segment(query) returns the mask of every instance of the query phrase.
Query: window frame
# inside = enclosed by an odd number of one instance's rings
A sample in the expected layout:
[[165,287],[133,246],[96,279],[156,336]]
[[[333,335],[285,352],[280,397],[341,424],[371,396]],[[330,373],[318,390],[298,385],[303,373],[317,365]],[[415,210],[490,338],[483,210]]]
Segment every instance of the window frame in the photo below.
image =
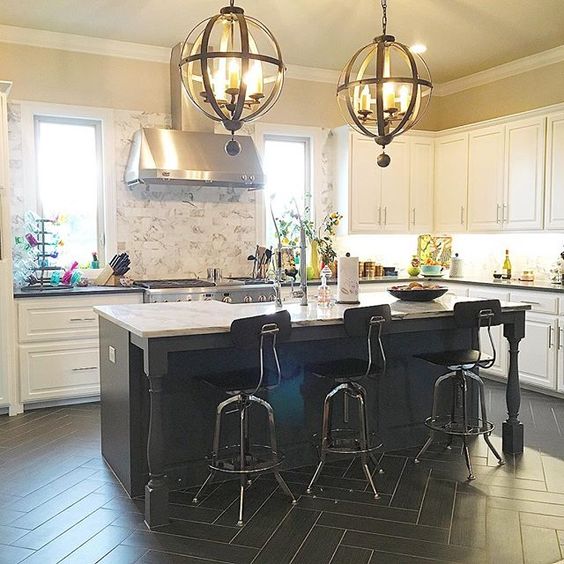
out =
[[41,213],[37,172],[37,144],[39,132],[36,126],[38,121],[47,121],[57,123],[83,123],[97,127],[97,136],[99,168],[97,219],[99,260],[102,266],[117,252],[117,210],[113,111],[108,109],[29,102],[18,102],[21,106],[23,177],[24,192],[23,197],[24,209]]
[[[314,219],[317,224],[320,220],[320,205],[323,181],[322,158],[323,144],[324,140],[323,129],[318,127],[256,123],[253,138],[261,159],[265,158],[265,142],[268,138],[284,141],[305,141],[308,152],[306,160],[307,173],[306,182],[306,196],[305,201],[309,206],[310,211],[308,219]],[[256,229],[257,243],[266,244],[267,231],[266,226],[270,212],[264,189],[256,192]]]

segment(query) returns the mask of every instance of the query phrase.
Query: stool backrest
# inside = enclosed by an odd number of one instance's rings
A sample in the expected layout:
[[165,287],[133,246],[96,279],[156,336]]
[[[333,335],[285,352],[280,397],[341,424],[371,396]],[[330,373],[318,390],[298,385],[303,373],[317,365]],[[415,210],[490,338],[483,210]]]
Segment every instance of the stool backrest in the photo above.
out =
[[281,372],[277,349],[277,342],[284,341],[290,337],[291,331],[291,319],[288,311],[284,310],[272,314],[262,315],[238,319],[232,322],[230,330],[231,339],[235,347],[243,349],[253,349],[258,351],[260,369],[257,384],[252,394],[257,392],[262,386],[265,374],[265,370],[269,369],[275,372],[276,378],[276,385],[280,384]]
[[[491,327],[496,326],[501,324],[501,305],[499,300],[482,300],[478,301],[459,302],[454,305],[454,319],[457,326],[461,328],[473,328],[477,330],[477,341],[479,354],[478,361],[475,363],[485,369],[489,368],[495,364],[497,354],[493,338],[491,332]],[[482,356],[480,332],[480,328],[487,328],[488,336],[493,357],[485,362],[480,361]]]
[[383,374],[386,369],[386,358],[381,339],[382,331],[385,324],[391,321],[391,310],[388,304],[381,305],[347,309],[344,314],[344,325],[346,333],[351,337],[365,337],[367,341],[368,362],[367,365],[366,376]]

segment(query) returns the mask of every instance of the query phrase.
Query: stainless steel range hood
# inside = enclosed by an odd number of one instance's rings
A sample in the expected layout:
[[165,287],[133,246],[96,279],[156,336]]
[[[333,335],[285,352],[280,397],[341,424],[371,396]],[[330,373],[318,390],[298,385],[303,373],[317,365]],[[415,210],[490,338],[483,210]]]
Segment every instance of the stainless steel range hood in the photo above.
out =
[[151,128],[142,128],[133,135],[129,158],[125,173],[125,181],[130,186],[138,184],[159,185],[176,185],[245,187],[251,189],[259,189],[264,187],[265,180],[260,160],[252,139],[247,136],[237,136],[242,148],[240,154],[234,157],[228,156],[223,148],[230,136],[204,132],[196,132]]
[[242,146],[239,156],[231,157],[226,154],[224,148],[230,135],[213,134],[213,122],[201,114],[192,104],[182,90],[178,69],[181,50],[181,43],[172,49],[170,66],[172,130],[147,128],[140,129],[133,136],[128,163],[126,168],[125,179],[128,185],[145,184],[200,186],[204,185],[238,187],[246,187],[252,189],[264,188],[265,178],[259,156],[251,137],[238,134],[237,139]]

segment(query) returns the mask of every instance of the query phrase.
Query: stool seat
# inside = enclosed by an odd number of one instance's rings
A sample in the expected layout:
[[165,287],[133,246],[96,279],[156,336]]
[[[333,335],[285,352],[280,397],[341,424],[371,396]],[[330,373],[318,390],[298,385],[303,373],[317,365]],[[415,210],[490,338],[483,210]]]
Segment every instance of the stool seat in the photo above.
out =
[[492,358],[486,355],[480,354],[480,351],[472,349],[464,349],[460,350],[456,350],[433,353],[423,353],[414,356],[439,366],[452,367],[470,365],[476,365],[478,366],[483,363],[486,364],[491,362]]
[[367,368],[368,364],[366,359],[352,358],[345,358],[336,360],[309,364],[305,366],[306,372],[321,378],[325,378],[334,380],[339,383],[357,380],[365,376],[367,372]]
[[[235,395],[244,394],[249,395],[256,391],[256,379],[248,369],[236,370],[206,375],[200,379],[204,383],[219,389],[229,395]],[[261,389],[267,389],[277,385],[278,375],[271,371],[265,369]]]

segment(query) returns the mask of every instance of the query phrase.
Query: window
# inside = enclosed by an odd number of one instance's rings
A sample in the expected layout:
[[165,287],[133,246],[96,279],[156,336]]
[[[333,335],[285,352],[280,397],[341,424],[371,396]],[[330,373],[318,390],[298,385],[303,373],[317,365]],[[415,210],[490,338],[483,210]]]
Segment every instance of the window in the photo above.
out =
[[276,217],[288,210],[295,211],[296,202],[301,213],[306,209],[306,218],[311,216],[311,161],[310,138],[276,135],[265,135],[264,140],[264,157],[263,162],[267,180],[267,184],[265,188],[265,200],[267,207],[266,236],[268,242],[273,243],[275,238],[275,233],[269,208],[271,204]]
[[62,222],[59,228],[64,244],[61,251],[58,262],[64,265],[76,259],[80,264],[89,264],[95,251],[103,261],[104,211],[103,190],[101,122],[97,120],[36,115],[34,120],[35,138],[37,201],[37,212],[40,216],[49,218],[62,217]]

